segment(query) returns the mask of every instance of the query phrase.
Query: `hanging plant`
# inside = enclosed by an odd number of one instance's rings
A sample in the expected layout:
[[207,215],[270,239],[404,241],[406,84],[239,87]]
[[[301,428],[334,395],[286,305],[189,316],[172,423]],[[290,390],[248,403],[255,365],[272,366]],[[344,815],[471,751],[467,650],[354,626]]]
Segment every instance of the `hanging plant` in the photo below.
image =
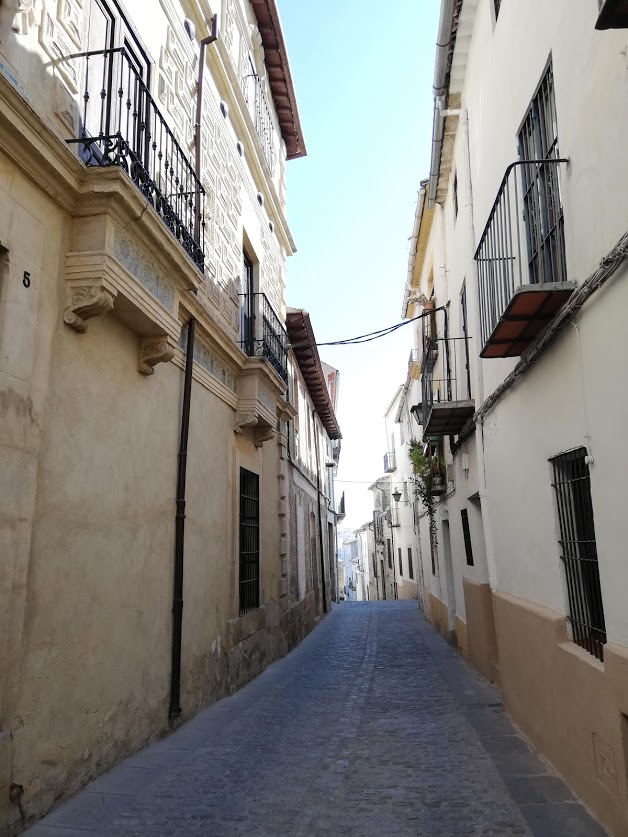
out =
[[426,456],[420,443],[411,438],[409,445],[409,456],[415,478],[414,482],[416,495],[426,510],[428,516],[430,537],[433,549],[437,544],[436,503],[436,494],[441,492],[443,465],[442,457],[436,456]]

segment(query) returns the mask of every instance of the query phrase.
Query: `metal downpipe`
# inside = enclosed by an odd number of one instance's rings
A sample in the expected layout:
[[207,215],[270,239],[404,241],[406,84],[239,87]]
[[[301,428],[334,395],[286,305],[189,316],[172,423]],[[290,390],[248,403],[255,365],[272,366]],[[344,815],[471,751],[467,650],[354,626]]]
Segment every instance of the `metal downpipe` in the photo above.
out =
[[177,479],[175,529],[174,582],[173,586],[171,667],[169,718],[177,718],[181,715],[180,697],[181,675],[182,627],[184,565],[184,546],[186,495],[186,476],[192,377],[194,352],[196,319],[190,318],[188,326],[184,383]]

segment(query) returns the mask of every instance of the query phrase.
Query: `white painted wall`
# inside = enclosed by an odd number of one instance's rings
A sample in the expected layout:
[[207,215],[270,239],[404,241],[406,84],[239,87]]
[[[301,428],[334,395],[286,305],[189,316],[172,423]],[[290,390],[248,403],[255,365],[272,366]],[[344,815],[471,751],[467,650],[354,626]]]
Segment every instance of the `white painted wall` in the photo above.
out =
[[[466,136],[462,117],[454,144],[452,172],[458,171],[459,214],[454,221],[451,178],[446,200],[436,211],[420,282],[424,293],[432,271],[438,303],[451,299],[451,334],[455,334],[460,287],[466,278],[471,336],[477,339],[472,353],[473,388],[477,407],[515,365],[516,360],[479,360],[474,253],[506,167],[517,158],[517,132],[552,54],[560,151],[571,163],[560,171],[569,280],[582,282],[628,228],[628,173],[624,152],[628,127],[628,89],[627,32],[594,30],[598,9],[596,2],[576,4],[568,0],[504,2],[495,24],[492,0],[479,0],[468,47],[466,74],[452,86],[468,116],[472,192],[468,189],[465,165]],[[501,400],[455,458],[455,489],[445,501],[450,528],[457,613],[464,619],[463,576],[482,581],[490,579],[494,587],[565,613],[566,603],[557,536],[549,457],[584,444],[594,456],[591,481],[603,598],[609,640],[628,643],[628,610],[624,596],[628,586],[628,563],[624,559],[628,524],[622,497],[626,458],[623,448],[628,418],[628,400],[623,392],[624,358],[628,349],[623,315],[627,302],[623,270],[589,302],[571,324],[514,389]],[[443,599],[447,592],[442,566],[439,578],[432,579],[426,526],[422,526],[423,566],[427,586]],[[469,512],[475,567],[466,566],[459,513],[464,506]],[[459,77],[462,53],[453,56]],[[462,467],[462,453],[468,455],[468,474]],[[485,513],[480,517],[478,495]],[[416,385],[412,397],[420,399]]]

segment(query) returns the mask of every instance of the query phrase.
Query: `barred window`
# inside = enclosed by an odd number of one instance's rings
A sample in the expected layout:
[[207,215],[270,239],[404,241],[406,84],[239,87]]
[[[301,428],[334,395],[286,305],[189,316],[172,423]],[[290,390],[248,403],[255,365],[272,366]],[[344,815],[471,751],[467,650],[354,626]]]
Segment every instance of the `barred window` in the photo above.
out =
[[414,579],[414,572],[412,555],[412,551],[411,547],[408,547],[408,573],[410,579]]
[[[531,284],[565,282],[567,278],[564,232],[564,222],[559,172],[556,166],[529,164],[522,167],[524,198],[524,211],[529,263],[529,279]],[[520,159],[530,161],[555,159],[559,157],[558,134],[553,71],[551,61],[526,114],[518,139]]]
[[568,599],[569,619],[572,629],[573,641],[603,661],[603,647],[606,642],[605,622],[601,590],[590,484],[589,466],[586,460],[587,452],[585,448],[579,448],[551,458],[560,535],[561,557],[564,567]]
[[402,552],[402,550],[399,546],[398,551],[399,571],[399,576],[403,576]]
[[239,537],[239,573],[240,615],[259,608],[259,475],[240,467],[240,514]]

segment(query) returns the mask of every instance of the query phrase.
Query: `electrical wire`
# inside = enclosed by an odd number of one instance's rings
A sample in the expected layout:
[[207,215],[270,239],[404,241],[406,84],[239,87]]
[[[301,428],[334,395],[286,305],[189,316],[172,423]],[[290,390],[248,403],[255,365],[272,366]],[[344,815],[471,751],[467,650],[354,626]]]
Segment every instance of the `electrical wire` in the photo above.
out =
[[440,307],[427,310],[416,316],[379,330],[349,338],[336,341],[320,342],[308,342],[291,344],[289,348],[310,348],[316,346],[357,345],[363,343],[367,343],[385,336],[411,323],[429,316],[441,310],[446,310],[447,306],[440,306]]

